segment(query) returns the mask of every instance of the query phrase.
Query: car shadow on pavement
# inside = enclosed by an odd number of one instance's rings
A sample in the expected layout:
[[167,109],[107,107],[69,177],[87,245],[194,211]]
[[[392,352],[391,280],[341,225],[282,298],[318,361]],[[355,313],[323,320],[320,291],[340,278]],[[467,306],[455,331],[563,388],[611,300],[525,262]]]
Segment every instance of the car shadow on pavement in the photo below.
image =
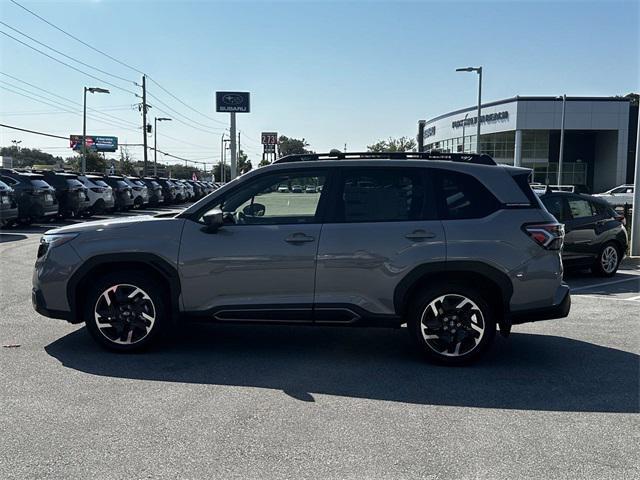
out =
[[22,240],[27,238],[27,236],[22,234],[9,234],[2,232],[0,232],[0,244],[12,242]]
[[615,276],[610,278],[584,277],[573,276],[564,279],[571,286],[571,296],[584,295],[614,295],[624,293],[640,293],[640,275],[627,273],[618,272]]
[[91,340],[83,327],[45,347],[46,351],[66,367],[94,375],[132,379],[276,389],[302,401],[314,401],[314,394],[331,395],[430,405],[530,410],[629,413],[639,412],[639,355],[572,339],[546,335],[514,334],[507,340],[498,337],[493,348],[481,362],[473,366],[456,368],[438,366],[425,362],[413,348],[405,330],[267,326],[211,325],[197,324],[168,344],[141,354],[117,354],[104,351]]

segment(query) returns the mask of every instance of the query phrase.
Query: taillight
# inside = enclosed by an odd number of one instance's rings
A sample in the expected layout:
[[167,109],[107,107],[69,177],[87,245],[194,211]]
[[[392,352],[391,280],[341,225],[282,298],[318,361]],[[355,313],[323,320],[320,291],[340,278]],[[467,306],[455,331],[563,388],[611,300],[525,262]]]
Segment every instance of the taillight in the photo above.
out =
[[92,187],[90,188],[93,192],[98,193],[103,193],[105,192],[105,188],[99,187]]
[[616,212],[614,216],[614,218],[615,220],[620,222],[622,225],[626,226],[626,219],[624,215]]
[[544,248],[550,250],[560,250],[563,244],[564,234],[564,225],[557,223],[544,223],[540,224],[529,224],[523,226],[523,230],[537,243]]

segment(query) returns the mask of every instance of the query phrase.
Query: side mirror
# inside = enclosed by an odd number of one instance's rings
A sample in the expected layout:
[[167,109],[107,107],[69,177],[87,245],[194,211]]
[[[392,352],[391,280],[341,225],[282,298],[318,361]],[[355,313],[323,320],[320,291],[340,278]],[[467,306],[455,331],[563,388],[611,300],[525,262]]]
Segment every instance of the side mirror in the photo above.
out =
[[218,208],[215,208],[210,210],[203,215],[203,220],[205,224],[208,231],[214,233],[221,227],[222,227],[224,223],[222,210]]

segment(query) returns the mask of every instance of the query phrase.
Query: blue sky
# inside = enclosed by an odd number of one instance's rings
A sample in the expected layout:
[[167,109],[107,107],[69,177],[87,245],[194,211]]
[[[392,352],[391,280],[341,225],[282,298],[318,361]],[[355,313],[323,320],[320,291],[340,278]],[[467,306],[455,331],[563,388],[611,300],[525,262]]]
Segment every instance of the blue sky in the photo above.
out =
[[[218,161],[220,137],[229,115],[213,113],[215,90],[247,90],[252,94],[252,114],[238,114],[238,123],[251,159],[259,159],[259,133],[264,130],[307,139],[316,152],[346,146],[352,151],[389,136],[415,136],[417,120],[476,103],[477,76],[453,71],[458,67],[477,64],[484,67],[483,99],[489,101],[516,95],[617,95],[639,90],[639,2],[427,2],[338,2],[90,1],[18,1],[34,12],[122,61],[145,72],[186,103],[214,120],[188,109],[151,83],[148,91],[182,115],[178,115],[156,102],[150,115],[174,117],[205,130],[198,130],[177,121],[160,124],[159,148],[184,157]],[[80,103],[83,86],[109,86],[69,69],[0,34],[0,71]],[[33,88],[0,74],[0,123],[63,135],[82,132],[81,106],[66,104],[75,115],[12,93]],[[60,33],[7,0],[0,0],[2,22],[80,60],[130,81],[124,82],[78,65],[82,69],[130,91],[140,91],[131,81],[140,82],[140,75],[92,51]],[[92,95],[87,105],[117,119],[118,127],[105,124],[98,118],[88,119],[88,134],[117,135],[121,142],[141,143],[140,114],[130,107],[140,100],[113,87],[111,95]],[[0,129],[0,144],[7,145],[13,139],[23,140],[22,146],[38,147],[55,154],[70,155],[66,142]],[[0,30],[33,44],[2,24]],[[130,149],[138,159],[142,156],[141,148]],[[62,100],[40,92],[55,103]]]

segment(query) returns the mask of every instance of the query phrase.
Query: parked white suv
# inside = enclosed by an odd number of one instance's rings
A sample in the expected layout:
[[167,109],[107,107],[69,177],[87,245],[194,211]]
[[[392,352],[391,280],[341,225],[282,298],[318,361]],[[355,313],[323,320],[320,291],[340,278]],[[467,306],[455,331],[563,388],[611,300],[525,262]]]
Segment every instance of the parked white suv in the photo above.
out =
[[114,208],[114,202],[115,202],[112,189],[109,185],[105,183],[102,176],[94,175],[78,175],[78,180],[88,189],[87,193],[90,201],[90,206],[88,210],[90,214],[101,213]]
[[604,199],[613,206],[623,206],[626,204],[633,205],[634,185],[627,184],[625,185],[621,185],[603,193],[598,194],[594,194],[595,197],[599,197]]

